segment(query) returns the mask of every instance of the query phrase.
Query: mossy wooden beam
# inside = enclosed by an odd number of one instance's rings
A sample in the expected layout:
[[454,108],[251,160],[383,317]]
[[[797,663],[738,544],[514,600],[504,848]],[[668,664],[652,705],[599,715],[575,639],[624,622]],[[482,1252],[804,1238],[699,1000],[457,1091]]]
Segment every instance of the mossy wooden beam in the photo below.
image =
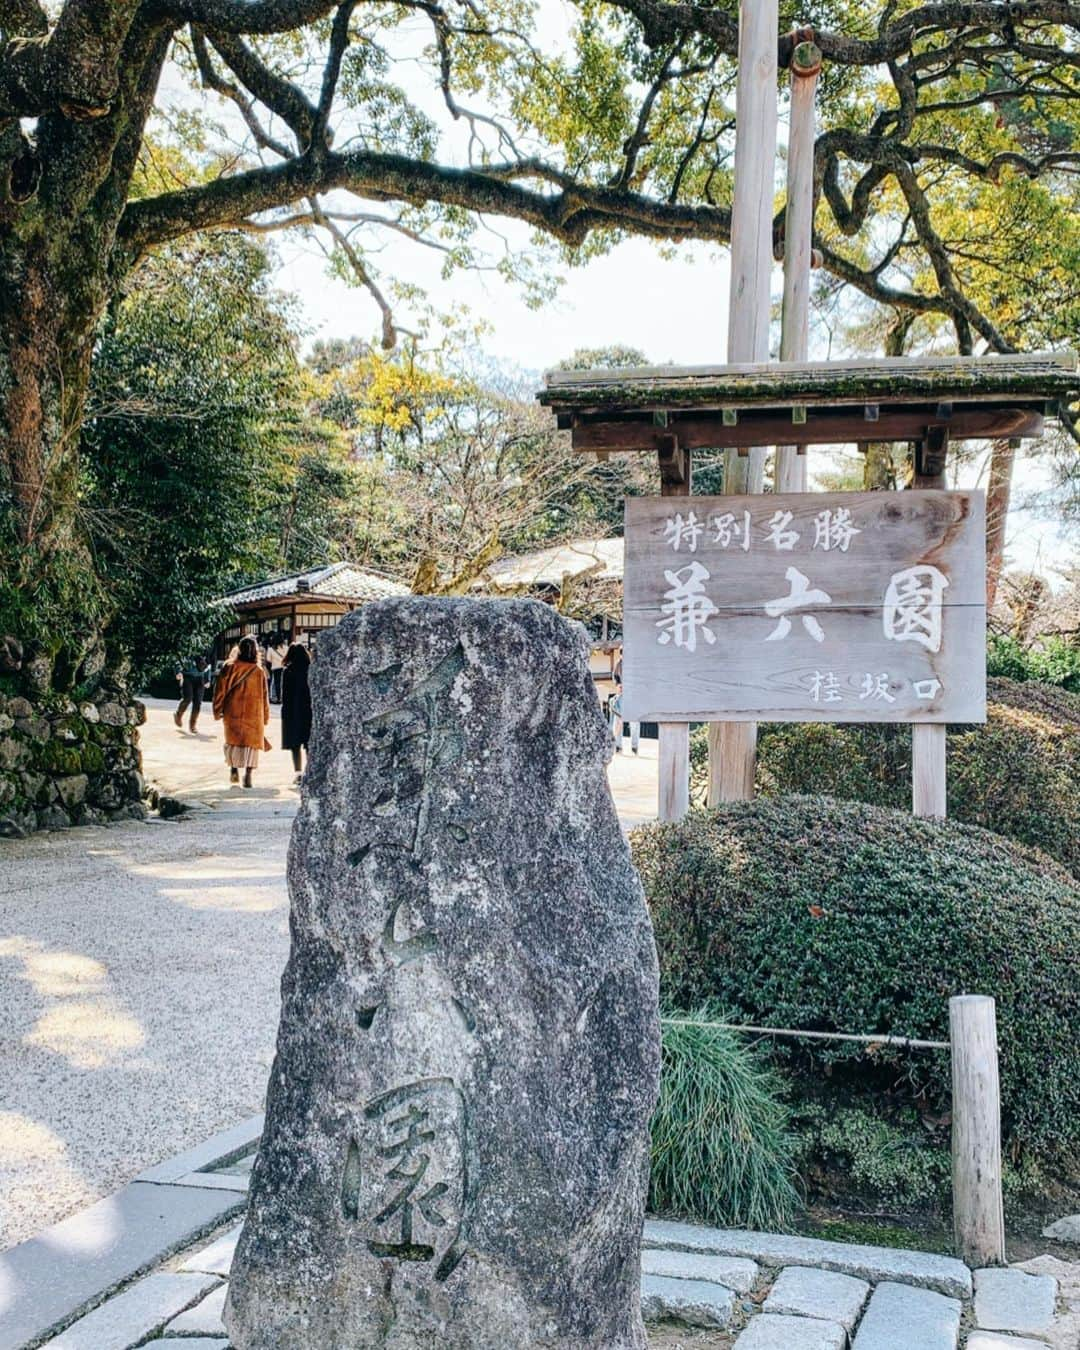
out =
[[538,399],[556,411],[604,413],[655,409],[788,409],[797,405],[878,405],[883,409],[913,403],[931,403],[944,409],[957,402],[1016,402],[1069,400],[1080,394],[1075,353],[919,359],[904,358],[867,361],[678,368],[674,367],[551,373]]
[[[666,430],[656,427],[647,415],[609,420],[581,415],[575,417],[572,435],[573,449],[583,451],[609,450],[617,452],[658,451],[666,438],[676,437],[680,446],[688,450],[704,448],[743,448],[781,444],[796,445],[866,443],[869,429],[861,406],[853,408],[805,409],[806,421],[794,423],[791,410],[756,410],[740,417],[736,426],[726,425],[719,410],[697,409],[671,418]],[[1040,436],[1044,428],[1042,405],[1016,406],[990,403],[955,407],[947,425],[951,441]],[[924,441],[935,428],[941,428],[934,404],[894,408],[882,407],[878,420],[872,424],[874,442]]]

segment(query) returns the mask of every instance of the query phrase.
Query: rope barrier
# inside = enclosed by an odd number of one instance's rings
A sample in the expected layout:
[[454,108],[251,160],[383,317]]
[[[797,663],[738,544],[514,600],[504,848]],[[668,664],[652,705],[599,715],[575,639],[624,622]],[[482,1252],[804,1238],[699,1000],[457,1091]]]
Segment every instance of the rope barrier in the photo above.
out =
[[950,1050],[950,1043],[946,1041],[935,1041],[887,1035],[864,1035],[790,1029],[756,1027],[739,1024],[700,1021],[693,1019],[662,1017],[661,1021],[666,1025],[675,1026],[713,1028],[762,1036],[785,1037],[798,1039],[829,1040],[913,1049]]

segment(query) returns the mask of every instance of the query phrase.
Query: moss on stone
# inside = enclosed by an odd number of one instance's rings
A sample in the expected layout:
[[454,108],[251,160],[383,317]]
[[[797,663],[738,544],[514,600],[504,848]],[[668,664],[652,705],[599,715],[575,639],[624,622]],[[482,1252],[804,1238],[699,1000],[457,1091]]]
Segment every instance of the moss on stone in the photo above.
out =
[[88,725],[79,715],[68,715],[58,718],[52,725],[52,733],[55,738],[70,743],[81,742],[87,739]]
[[89,743],[81,747],[80,756],[80,768],[82,772],[89,774],[101,773],[105,768],[105,756],[100,746],[93,743]]
[[35,756],[34,763],[40,769],[54,775],[67,776],[80,773],[82,762],[80,750],[76,747],[66,745],[58,741],[52,740],[41,745]]

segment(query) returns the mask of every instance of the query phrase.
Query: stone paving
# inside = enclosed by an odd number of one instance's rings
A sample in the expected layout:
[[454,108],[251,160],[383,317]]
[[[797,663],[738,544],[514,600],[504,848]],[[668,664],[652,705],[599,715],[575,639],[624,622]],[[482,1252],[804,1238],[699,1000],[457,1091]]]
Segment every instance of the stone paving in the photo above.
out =
[[[649,1220],[644,1233],[642,1297],[652,1350],[1080,1350],[1080,1266],[1047,1254],[1008,1268],[972,1271],[953,1258],[933,1254]],[[143,1187],[221,1197],[218,1226],[136,1270],[102,1301],[83,1295],[84,1306],[35,1334],[12,1338],[2,1302],[6,1271],[0,1256],[0,1350],[229,1350],[222,1312],[259,1121],[255,1120],[143,1175]],[[67,1282],[79,1259],[75,1252],[71,1271],[40,1271],[44,1283]]]
[[[711,1274],[730,1273],[739,1290],[702,1277],[703,1269],[695,1255],[646,1246],[643,1263],[647,1273],[662,1265],[670,1274],[643,1274],[643,1305],[648,1323],[713,1329],[724,1336],[707,1344],[741,1350],[956,1350],[1073,1350],[1080,1342],[1055,1337],[1055,1323],[1068,1324],[1069,1312],[1054,1276],[1028,1274],[1018,1268],[975,1274],[975,1290],[993,1288],[992,1301],[985,1303],[985,1319],[1001,1321],[1001,1306],[1011,1307],[1011,1330],[1031,1333],[1021,1337],[992,1327],[980,1328],[980,1302],[949,1297],[932,1289],[881,1279],[874,1283],[801,1264],[777,1270],[757,1261],[750,1289],[746,1289],[746,1262],[712,1268]],[[226,1350],[228,1343],[222,1319],[228,1266],[241,1226],[237,1223],[168,1262],[164,1268],[138,1280],[43,1344],[46,1350],[129,1350],[144,1345],[163,1350],[174,1341],[185,1350]],[[890,1272],[896,1253],[886,1249],[862,1248],[858,1260],[883,1276]],[[925,1272],[945,1283],[958,1277],[950,1258],[925,1256]],[[822,1245],[811,1239],[791,1239],[801,1245],[800,1259],[814,1261]],[[1080,1267],[1059,1262],[1073,1283],[1080,1281]],[[713,1232],[702,1229],[702,1243],[716,1240]],[[652,1224],[646,1226],[646,1244],[654,1240]]]

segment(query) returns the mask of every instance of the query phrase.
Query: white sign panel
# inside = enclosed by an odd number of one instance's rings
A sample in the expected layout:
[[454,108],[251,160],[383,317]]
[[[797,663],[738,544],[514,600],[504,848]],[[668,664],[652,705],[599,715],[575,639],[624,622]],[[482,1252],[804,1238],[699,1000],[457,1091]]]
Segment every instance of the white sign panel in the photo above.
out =
[[624,604],[623,712],[629,720],[702,720],[978,722],[985,721],[985,510],[982,492],[922,491],[627,499]]

